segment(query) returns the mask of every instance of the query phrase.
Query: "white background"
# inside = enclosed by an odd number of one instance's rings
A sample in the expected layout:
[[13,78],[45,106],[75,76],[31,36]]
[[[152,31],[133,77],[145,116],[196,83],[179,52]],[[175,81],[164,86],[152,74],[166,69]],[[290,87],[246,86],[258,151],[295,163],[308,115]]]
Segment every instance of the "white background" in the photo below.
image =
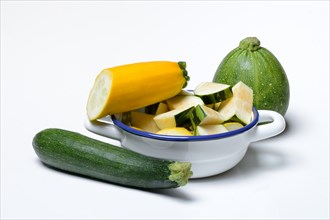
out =
[[[1,219],[52,219],[144,218],[220,218],[329,219],[329,1],[289,1],[267,2],[230,1],[155,2],[147,1],[101,2],[85,1],[55,2],[1,1]],[[40,130],[51,127],[56,127],[80,132],[91,137],[118,144],[90,133],[83,128],[87,97],[96,75],[104,68],[138,61],[159,60],[186,61],[191,80],[188,88],[194,88],[200,81],[211,81],[214,73],[223,57],[231,50],[238,46],[239,40],[249,36],[258,36],[262,45],[274,53],[282,64],[290,81],[291,97],[289,109],[285,117],[288,125],[286,131],[279,136],[252,144],[242,162],[230,171],[214,177],[192,181],[187,185],[178,189],[147,191],[132,189],[54,171],[41,164],[32,148],[32,138]]]

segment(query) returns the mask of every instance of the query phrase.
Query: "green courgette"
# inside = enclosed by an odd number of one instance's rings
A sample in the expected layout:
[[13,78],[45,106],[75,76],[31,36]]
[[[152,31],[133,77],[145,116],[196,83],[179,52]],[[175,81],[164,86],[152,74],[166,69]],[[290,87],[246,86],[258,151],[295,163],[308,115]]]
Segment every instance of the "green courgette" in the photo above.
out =
[[75,132],[54,128],[50,128],[41,131],[34,136],[33,141],[33,146],[36,153],[42,162],[52,167],[78,174],[126,186],[141,188],[174,188],[185,185],[192,174],[191,169],[191,164],[188,162],[183,162],[164,160],[145,156],[129,150],[96,140]]

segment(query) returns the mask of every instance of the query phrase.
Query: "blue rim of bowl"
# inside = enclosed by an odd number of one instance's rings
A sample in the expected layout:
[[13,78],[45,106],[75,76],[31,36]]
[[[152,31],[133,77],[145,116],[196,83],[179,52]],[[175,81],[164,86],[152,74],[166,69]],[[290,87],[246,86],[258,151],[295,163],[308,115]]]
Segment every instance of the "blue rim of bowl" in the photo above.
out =
[[251,123],[250,123],[239,129],[222,133],[210,135],[192,136],[178,136],[164,135],[147,132],[135,129],[125,124],[118,120],[112,114],[111,118],[114,124],[125,131],[130,133],[136,135],[143,137],[160,140],[169,141],[201,141],[219,139],[228,137],[236,135],[244,132],[247,131],[256,125],[259,120],[259,116],[258,112],[254,106],[253,108],[253,112],[254,118]]

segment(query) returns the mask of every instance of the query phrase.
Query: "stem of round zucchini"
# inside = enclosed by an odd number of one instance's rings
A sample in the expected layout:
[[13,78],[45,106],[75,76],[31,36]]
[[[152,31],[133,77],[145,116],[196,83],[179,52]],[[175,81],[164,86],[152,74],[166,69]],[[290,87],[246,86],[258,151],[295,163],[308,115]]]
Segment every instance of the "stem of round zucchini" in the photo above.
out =
[[168,165],[168,167],[171,172],[171,173],[169,176],[169,180],[176,182],[178,185],[179,186],[183,186],[187,184],[189,179],[192,175],[191,167],[191,163],[189,162],[173,162]]
[[186,69],[186,62],[184,61],[179,61],[178,64],[180,68],[183,72],[183,75],[186,81],[182,88],[185,88],[187,86],[188,82],[190,79],[190,77],[188,75],[188,71]]
[[260,47],[260,43],[259,39],[258,39],[255,37],[248,37],[240,41],[239,45],[239,49],[240,48],[244,50],[255,51],[259,49]]

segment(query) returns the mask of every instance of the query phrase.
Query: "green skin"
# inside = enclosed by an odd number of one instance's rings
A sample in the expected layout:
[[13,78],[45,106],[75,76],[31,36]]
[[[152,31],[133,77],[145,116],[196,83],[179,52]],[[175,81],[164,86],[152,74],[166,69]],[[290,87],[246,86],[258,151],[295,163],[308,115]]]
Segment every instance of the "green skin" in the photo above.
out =
[[240,46],[233,50],[223,59],[215,73],[213,80],[213,82],[223,83],[233,85],[240,81],[252,88],[254,95],[253,105],[258,109],[272,110],[278,112],[284,116],[288,109],[290,96],[289,83],[285,72],[279,61],[276,58],[269,50],[260,46],[260,41],[256,38],[246,38],[240,42]]
[[176,162],[148,157],[120,147],[115,146],[84,136],[78,133],[59,129],[46,129],[36,134],[33,140],[33,146],[36,153],[42,162],[50,166],[66,171],[126,186],[141,188],[173,188],[185,185],[192,174],[190,170],[192,165],[187,162]]
[[203,121],[206,116],[205,112],[204,112],[200,106],[201,105],[196,106],[192,112],[191,111],[190,118],[193,130],[193,134],[195,135],[199,135],[197,133],[197,126]]
[[190,115],[194,108],[195,107],[191,107],[181,112],[175,116],[176,124],[177,127],[189,127],[190,125]]
[[214,104],[218,102],[220,102],[226,100],[228,98],[232,97],[232,94],[230,86],[229,88],[222,91],[207,95],[202,96],[198,96],[203,100],[204,104]]

